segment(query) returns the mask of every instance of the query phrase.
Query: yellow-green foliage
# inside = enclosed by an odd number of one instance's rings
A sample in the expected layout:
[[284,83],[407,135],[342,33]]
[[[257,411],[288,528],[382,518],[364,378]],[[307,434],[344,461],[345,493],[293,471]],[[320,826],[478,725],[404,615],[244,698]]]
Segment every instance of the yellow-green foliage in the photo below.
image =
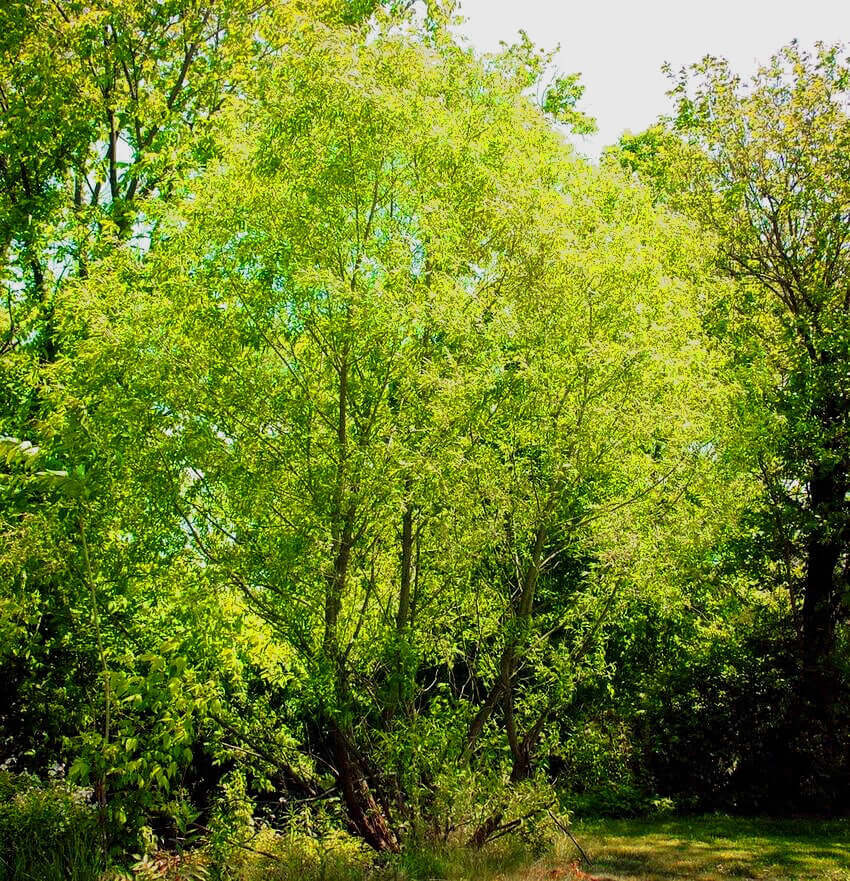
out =
[[320,838],[299,834],[281,835],[270,829],[263,829],[250,841],[251,850],[241,850],[234,858],[231,868],[240,881],[288,881],[293,878],[302,881],[355,881],[376,872],[375,854],[363,845],[362,841],[342,832],[336,832]]
[[376,881],[425,881],[429,879],[444,879],[458,881],[505,878],[534,863],[535,856],[524,843],[515,838],[503,838],[480,851],[452,844],[430,844],[406,850],[396,857],[381,858],[347,833],[336,833],[320,838],[303,835],[281,835],[266,828],[250,841],[251,850],[244,849],[234,858],[229,867],[233,877],[239,881],[362,881],[367,878]]

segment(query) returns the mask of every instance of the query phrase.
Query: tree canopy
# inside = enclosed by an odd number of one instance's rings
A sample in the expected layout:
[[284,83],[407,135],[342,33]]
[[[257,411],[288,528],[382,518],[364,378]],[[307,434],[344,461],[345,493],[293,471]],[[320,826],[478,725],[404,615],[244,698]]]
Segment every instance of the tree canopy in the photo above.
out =
[[0,658],[10,689],[0,708],[0,759],[16,772],[66,767],[71,784],[91,787],[103,839],[124,848],[150,834],[176,843],[197,827],[221,856],[256,823],[345,827],[377,851],[393,853],[436,838],[476,847],[586,805],[632,812],[670,798],[684,807],[841,806],[846,778],[848,527],[847,68],[838,47],[807,55],[792,43],[746,86],[720,60],[707,59],[674,81],[675,116],[619,143],[595,166],[574,151],[567,132],[589,132],[577,74],[551,80],[547,57],[526,39],[482,57],[455,37],[449,7],[366,3],[27,3],[0,11],[0,214],[5,292],[0,430]]

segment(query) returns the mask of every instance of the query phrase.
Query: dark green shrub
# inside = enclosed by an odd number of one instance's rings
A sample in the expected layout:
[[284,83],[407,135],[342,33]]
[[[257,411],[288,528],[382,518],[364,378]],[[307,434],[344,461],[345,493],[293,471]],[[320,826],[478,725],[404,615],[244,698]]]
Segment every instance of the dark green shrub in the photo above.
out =
[[606,785],[600,785],[580,793],[571,793],[567,799],[570,809],[580,816],[592,817],[620,818],[645,816],[654,812],[653,798],[646,791],[628,782],[611,781]]

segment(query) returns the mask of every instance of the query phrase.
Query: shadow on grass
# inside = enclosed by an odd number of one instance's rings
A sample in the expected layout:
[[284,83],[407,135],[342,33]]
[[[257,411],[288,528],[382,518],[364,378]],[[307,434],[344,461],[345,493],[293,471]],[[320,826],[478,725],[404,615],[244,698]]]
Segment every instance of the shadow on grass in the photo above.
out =
[[638,881],[721,881],[732,878],[757,879],[761,881],[850,881],[850,822],[783,821],[712,816],[669,820],[587,821],[577,827],[594,860],[592,871],[597,876]]

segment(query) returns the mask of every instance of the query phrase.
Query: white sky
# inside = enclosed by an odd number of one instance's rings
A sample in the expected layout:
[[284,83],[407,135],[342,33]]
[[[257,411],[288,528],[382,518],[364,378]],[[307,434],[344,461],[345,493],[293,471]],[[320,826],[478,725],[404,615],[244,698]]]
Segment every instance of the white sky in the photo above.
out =
[[461,0],[460,13],[468,19],[461,30],[480,51],[496,50],[501,39],[512,43],[523,28],[535,44],[547,49],[562,47],[554,62],[560,73],[581,72],[586,89],[581,107],[596,118],[600,129],[596,135],[578,139],[577,148],[591,156],[597,156],[603,146],[615,142],[624,130],[640,131],[670,109],[667,80],[659,70],[666,60],[676,68],[696,61],[708,53],[728,57],[737,72],[748,74],[780,47],[795,37],[807,48],[817,41],[850,43],[850,0],[713,0],[582,0]]

